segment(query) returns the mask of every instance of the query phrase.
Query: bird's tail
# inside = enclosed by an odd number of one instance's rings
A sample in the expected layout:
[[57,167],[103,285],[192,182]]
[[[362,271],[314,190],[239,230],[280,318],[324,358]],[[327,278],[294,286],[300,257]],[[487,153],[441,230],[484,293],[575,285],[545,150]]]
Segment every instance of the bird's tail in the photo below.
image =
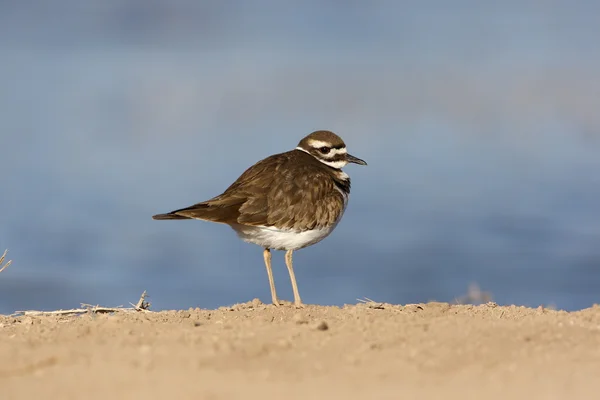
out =
[[155,220],[176,220],[191,219],[188,217],[184,216],[173,213],[167,213],[165,214],[158,214],[151,217]]
[[191,206],[170,212],[170,213],[154,215],[152,219],[159,220],[174,220],[197,219],[220,223],[235,223],[240,214],[239,211],[240,204],[244,202],[244,198],[239,198],[229,199],[225,202],[217,198],[204,202],[195,204]]

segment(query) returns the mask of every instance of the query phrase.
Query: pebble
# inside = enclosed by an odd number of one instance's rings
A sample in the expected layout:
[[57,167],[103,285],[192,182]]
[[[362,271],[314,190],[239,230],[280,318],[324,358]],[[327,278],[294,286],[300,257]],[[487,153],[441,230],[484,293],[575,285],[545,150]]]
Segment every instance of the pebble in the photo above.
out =
[[329,329],[327,322],[323,321],[321,321],[314,325],[313,328],[317,330],[324,331]]

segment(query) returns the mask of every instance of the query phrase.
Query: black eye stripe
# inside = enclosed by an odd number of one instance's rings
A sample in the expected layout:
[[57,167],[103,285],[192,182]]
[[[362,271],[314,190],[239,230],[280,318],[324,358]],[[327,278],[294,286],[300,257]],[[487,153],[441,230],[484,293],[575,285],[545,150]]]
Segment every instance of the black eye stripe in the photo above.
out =
[[346,146],[344,145],[335,145],[337,146],[329,145],[323,145],[319,147],[313,146],[312,145],[312,149],[313,149],[319,153],[319,154],[326,155],[328,154],[333,155],[332,150],[334,151],[345,150]]

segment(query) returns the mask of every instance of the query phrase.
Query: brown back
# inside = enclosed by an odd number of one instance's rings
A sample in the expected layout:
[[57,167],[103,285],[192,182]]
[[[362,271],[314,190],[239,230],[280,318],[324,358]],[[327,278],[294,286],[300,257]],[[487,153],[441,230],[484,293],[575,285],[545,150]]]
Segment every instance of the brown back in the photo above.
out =
[[274,155],[260,161],[248,169],[228,188],[220,195],[201,203],[172,212],[176,215],[230,224],[236,223],[255,226],[269,226],[300,231],[325,227],[334,223],[344,209],[344,197],[341,192],[349,194],[350,188],[350,179],[340,179],[340,172],[318,161],[314,157],[299,150],[293,150],[288,152]]

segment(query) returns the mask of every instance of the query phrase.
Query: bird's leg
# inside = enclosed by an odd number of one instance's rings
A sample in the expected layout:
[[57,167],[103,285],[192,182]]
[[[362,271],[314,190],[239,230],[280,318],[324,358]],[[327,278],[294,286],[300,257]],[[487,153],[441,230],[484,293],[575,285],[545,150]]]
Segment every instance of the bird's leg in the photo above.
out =
[[289,274],[292,285],[294,297],[294,304],[296,308],[303,308],[304,306],[302,303],[297,285],[295,276],[293,268],[293,264],[292,260],[293,250],[288,250],[285,255],[285,259],[286,265],[288,269]]
[[272,269],[271,264],[271,254],[270,249],[266,248],[263,253],[263,255],[268,275],[272,299],[272,303],[276,306],[280,305],[279,301],[277,297]]

